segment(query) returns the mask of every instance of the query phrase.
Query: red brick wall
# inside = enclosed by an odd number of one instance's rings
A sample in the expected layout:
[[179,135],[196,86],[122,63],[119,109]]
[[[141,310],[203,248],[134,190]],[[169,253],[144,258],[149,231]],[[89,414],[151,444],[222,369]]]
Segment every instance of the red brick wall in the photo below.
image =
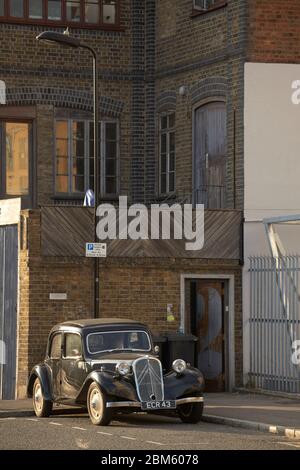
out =
[[248,42],[248,60],[255,62],[267,62],[300,63],[300,4],[299,0],[287,0],[283,1],[279,0],[249,0],[249,19]]

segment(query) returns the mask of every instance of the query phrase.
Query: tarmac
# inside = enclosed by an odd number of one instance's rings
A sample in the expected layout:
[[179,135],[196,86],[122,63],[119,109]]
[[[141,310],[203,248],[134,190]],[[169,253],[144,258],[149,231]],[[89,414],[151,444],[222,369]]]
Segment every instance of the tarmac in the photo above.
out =
[[[203,421],[243,428],[283,435],[290,438],[300,438],[300,398],[290,398],[279,396],[272,396],[256,393],[244,393],[237,392],[233,393],[215,393],[205,394]],[[33,416],[32,401],[29,399],[22,399],[18,400],[0,400],[0,418],[8,417],[29,416]]]

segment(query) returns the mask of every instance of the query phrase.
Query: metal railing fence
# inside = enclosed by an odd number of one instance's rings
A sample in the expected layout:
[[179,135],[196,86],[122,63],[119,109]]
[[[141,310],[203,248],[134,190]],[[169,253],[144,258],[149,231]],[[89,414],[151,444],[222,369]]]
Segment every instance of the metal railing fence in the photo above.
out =
[[299,278],[300,256],[286,256],[279,258],[274,258],[270,256],[256,256],[249,258],[250,264],[250,382],[253,387],[268,390],[295,393],[300,393],[300,364],[294,363],[297,356],[295,348],[296,341],[300,339]]

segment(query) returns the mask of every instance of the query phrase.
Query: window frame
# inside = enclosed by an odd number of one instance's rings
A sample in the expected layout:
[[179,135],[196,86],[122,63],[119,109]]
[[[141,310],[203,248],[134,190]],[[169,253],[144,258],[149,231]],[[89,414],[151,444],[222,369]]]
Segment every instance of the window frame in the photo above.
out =
[[[135,349],[133,348],[129,350],[131,351],[135,351],[150,352],[152,348],[152,344],[150,338],[150,336],[148,332],[144,330],[139,330],[132,329],[128,330],[115,330],[99,331],[95,331],[87,334],[85,338],[85,344],[87,351],[90,356],[92,356],[96,354],[100,354],[111,351],[109,349],[93,352],[91,352],[88,341],[89,337],[94,335],[101,334],[124,333],[133,333],[135,332],[140,333],[144,333],[147,337],[149,345],[149,349]],[[125,348],[124,351],[126,350]]]
[[[176,193],[176,114],[175,110],[171,110],[173,111],[168,111],[160,113],[158,126],[159,132],[159,194],[162,196],[171,195]],[[162,170],[161,159],[162,155],[161,148],[161,138],[164,133],[167,136],[166,141],[166,162],[167,166],[166,173],[166,191],[162,192],[161,182]],[[170,135],[172,132],[174,135],[174,171],[170,171]],[[169,116],[174,115],[174,127],[170,128],[168,125],[167,129],[162,130],[161,126],[162,118],[167,117],[169,122]],[[170,191],[170,173],[174,173],[174,189]]]
[[195,16],[201,15],[206,13],[209,12],[220,9],[221,8],[227,6],[228,1],[226,0],[216,0],[216,3],[207,8],[197,6],[195,3],[195,0],[193,0],[192,13],[192,17]]
[[[62,345],[62,359],[81,359],[84,357],[83,344],[83,340],[82,335],[78,332],[69,331],[65,331],[64,334]],[[81,352],[79,355],[71,356],[66,355],[66,346],[67,336],[69,335],[76,335],[80,337],[81,347]]]
[[[89,161],[90,157],[89,152],[89,145],[90,137],[89,130],[90,126],[93,122],[92,119],[78,115],[73,117],[64,117],[59,114],[54,121],[54,197],[64,199],[79,199],[83,198],[87,189],[91,189],[89,186],[90,171],[89,173]],[[118,197],[120,190],[120,122],[116,119],[107,119],[109,118],[99,121],[100,126],[99,133],[100,149],[99,147],[100,170],[100,197],[110,199],[114,199]],[[84,122],[85,135],[84,142],[84,183],[85,189],[83,192],[77,191],[76,192],[72,191],[72,162],[73,158],[72,145],[72,128],[73,122]],[[68,192],[58,192],[56,187],[57,171],[57,161],[56,142],[57,138],[56,133],[56,122],[67,122],[67,128],[68,136],[67,140],[68,156]],[[116,142],[117,146],[116,153],[116,193],[106,193],[106,152],[105,127],[107,123],[112,123],[116,125]]]
[[68,0],[61,0],[62,4],[61,9],[62,16],[61,20],[50,20],[46,17],[48,10],[48,0],[42,0],[43,4],[42,10],[43,12],[43,18],[29,18],[29,0],[23,0],[23,17],[16,17],[10,16],[9,0],[4,0],[4,16],[0,16],[0,23],[10,23],[31,25],[69,27],[77,29],[98,29],[114,31],[124,31],[124,28],[121,28],[120,19],[120,12],[121,4],[120,0],[116,0],[116,19],[115,23],[111,24],[103,22],[102,11],[103,0],[99,0],[100,5],[99,18],[99,23],[89,23],[84,21],[84,8],[85,0],[80,0],[80,8],[81,16],[80,21],[75,21],[67,20],[66,13],[66,4]]
[[[63,338],[63,333],[60,331],[55,331],[51,336],[49,342],[48,354],[47,354],[49,359],[52,360],[61,360],[62,356]],[[60,355],[59,357],[52,357],[51,353],[53,341],[56,336],[60,336],[61,340]]]
[[[23,118],[9,117],[9,112],[7,116],[0,116],[0,169],[1,173],[0,178],[0,199],[6,199],[21,198],[22,204],[22,208],[29,208],[34,206],[34,159],[35,137],[35,129],[34,120],[29,118]],[[5,123],[13,123],[28,124],[28,194],[7,194],[6,173],[7,164],[6,152]]]

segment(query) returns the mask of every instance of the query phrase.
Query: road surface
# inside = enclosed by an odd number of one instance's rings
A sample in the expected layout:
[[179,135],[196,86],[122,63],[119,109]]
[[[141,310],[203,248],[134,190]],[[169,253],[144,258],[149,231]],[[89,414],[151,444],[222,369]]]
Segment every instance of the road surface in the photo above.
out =
[[255,431],[201,422],[196,425],[182,424],[179,419],[156,416],[142,415],[134,415],[119,418],[106,427],[98,427],[91,424],[87,414],[76,410],[67,410],[56,412],[50,418],[22,417],[4,417],[0,419],[0,449],[14,449],[33,450],[44,449],[49,450],[72,449],[115,450],[204,450],[242,449],[247,450],[300,450],[300,440],[290,440],[285,437],[262,433]]

